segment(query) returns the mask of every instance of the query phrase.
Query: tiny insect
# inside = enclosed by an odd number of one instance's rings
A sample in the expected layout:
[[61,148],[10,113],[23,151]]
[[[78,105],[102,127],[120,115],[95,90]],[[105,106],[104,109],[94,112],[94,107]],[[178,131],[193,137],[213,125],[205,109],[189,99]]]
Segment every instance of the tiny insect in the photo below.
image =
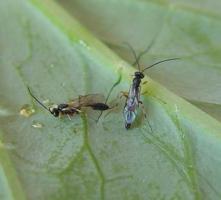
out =
[[142,104],[142,101],[140,100],[141,82],[145,75],[144,76],[144,71],[153,67],[161,63],[169,61],[181,59],[179,58],[172,58],[159,61],[141,70],[139,62],[139,60],[143,54],[147,52],[150,49],[148,48],[137,57],[136,53],[130,44],[126,43],[132,52],[135,59],[135,63],[133,64],[137,64],[138,69],[139,70],[134,73],[134,77],[128,93],[126,95],[124,92],[123,96],[127,97],[126,98],[123,114],[125,122],[125,128],[128,129],[130,128],[132,123],[135,121],[137,114],[137,110],[139,106],[139,104]]
[[81,113],[83,109],[89,107],[94,110],[101,111],[101,112],[96,122],[99,120],[103,112],[103,111],[111,109],[115,107],[110,107],[107,103],[108,100],[114,88],[120,83],[121,79],[121,75],[120,75],[109,91],[105,101],[103,101],[105,97],[101,94],[95,94],[81,95],[77,98],[72,100],[67,103],[57,104],[59,105],[54,105],[48,108],[40,101],[33,95],[29,87],[27,87],[30,94],[34,100],[38,103],[45,109],[51,113],[54,117],[60,117],[64,115],[68,116],[69,118],[75,114],[77,114]]
[[90,94],[82,96],[80,96],[77,98],[72,100],[67,103],[57,104],[59,105],[54,105],[50,107],[47,107],[33,95],[29,87],[28,86],[28,90],[30,94],[36,102],[40,104],[43,108],[50,112],[54,117],[60,117],[64,115],[67,115],[69,118],[75,114],[78,114],[82,112],[82,108],[89,107],[93,109],[93,110],[104,111],[110,109],[110,108],[106,103],[102,103],[103,95],[99,94]]

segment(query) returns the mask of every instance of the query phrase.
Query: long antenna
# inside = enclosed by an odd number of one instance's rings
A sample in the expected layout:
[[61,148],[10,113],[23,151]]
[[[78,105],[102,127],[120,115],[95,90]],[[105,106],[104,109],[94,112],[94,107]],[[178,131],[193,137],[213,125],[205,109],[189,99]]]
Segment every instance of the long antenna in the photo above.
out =
[[[115,82],[109,91],[105,101],[105,104],[107,104],[107,102],[114,88],[120,83],[122,78],[121,74],[120,74],[117,81]],[[102,110],[96,121],[97,122],[98,122],[103,113],[103,112]]]
[[139,61],[143,55],[147,53],[151,48],[155,42],[155,39],[157,38],[154,38],[149,45],[148,45],[146,49],[145,49],[141,52],[140,53],[137,57],[137,61],[136,59],[135,62],[131,65],[134,66],[138,61],[139,63]]
[[113,85],[109,91],[105,101],[105,105],[106,104],[114,88],[120,83],[122,78],[121,74],[120,74],[117,80]]
[[144,71],[153,67],[161,63],[174,60],[178,60],[182,58],[170,58],[172,59],[167,59],[159,61],[143,69],[142,72],[144,72]]
[[[134,49],[133,48],[129,43],[125,42],[123,43],[128,46],[132,53],[135,59],[135,63],[133,65],[137,64],[138,68],[139,72],[140,71],[140,67],[139,60]],[[141,57],[140,55],[139,57]]]
[[38,103],[44,108],[52,114],[52,112],[42,103],[33,95],[29,87],[27,87],[30,95],[31,95],[33,99],[36,99],[34,100]]

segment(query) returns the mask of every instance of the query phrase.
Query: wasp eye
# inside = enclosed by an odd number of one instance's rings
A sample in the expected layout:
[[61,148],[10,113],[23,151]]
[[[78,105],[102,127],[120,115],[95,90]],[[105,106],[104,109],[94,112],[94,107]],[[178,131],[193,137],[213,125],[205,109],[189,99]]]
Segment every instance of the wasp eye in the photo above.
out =
[[59,115],[59,110],[57,108],[53,108],[51,112],[52,113],[54,117],[58,117]]

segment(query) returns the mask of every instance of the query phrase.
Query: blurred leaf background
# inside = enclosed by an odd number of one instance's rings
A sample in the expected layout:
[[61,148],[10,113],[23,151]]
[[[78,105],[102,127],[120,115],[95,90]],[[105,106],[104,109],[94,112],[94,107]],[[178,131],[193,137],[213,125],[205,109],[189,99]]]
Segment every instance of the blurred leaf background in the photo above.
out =
[[[192,1],[102,0],[64,0],[60,1],[42,0],[21,1],[9,0],[0,2],[0,22],[2,26],[0,30],[0,148],[0,199],[37,199],[76,199],[126,199],[220,199],[221,176],[220,163],[221,142],[220,105],[221,94],[219,90],[221,85],[220,73],[220,34],[221,30],[219,9],[221,5],[218,1]],[[123,99],[117,99],[119,92],[128,90],[134,70],[130,66],[134,61],[130,51],[122,44],[128,41],[138,53],[145,49],[153,40],[153,45],[149,52],[143,56],[141,63],[146,66],[164,58],[179,57],[183,60],[165,64],[149,70],[145,80],[149,82],[142,87],[144,94],[142,98],[152,130],[140,113],[133,129],[125,131],[122,115]],[[37,97],[42,100],[57,103],[62,103],[79,95],[102,92],[104,96],[119,76],[120,73],[123,79],[111,95],[110,104],[117,101],[120,105],[106,117],[105,114],[97,125],[93,119],[97,115],[93,111],[87,115],[77,116],[70,120],[66,118],[56,119],[36,104],[27,92],[28,85]],[[33,112],[28,118],[18,113],[24,106]],[[175,93],[169,92],[165,87]]]

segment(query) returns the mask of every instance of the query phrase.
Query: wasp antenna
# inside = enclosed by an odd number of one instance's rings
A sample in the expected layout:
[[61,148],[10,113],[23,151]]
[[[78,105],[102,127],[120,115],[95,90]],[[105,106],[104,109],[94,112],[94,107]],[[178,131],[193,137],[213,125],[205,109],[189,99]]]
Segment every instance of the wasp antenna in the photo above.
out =
[[144,72],[144,71],[153,67],[161,63],[174,60],[178,60],[182,58],[170,58],[172,59],[167,59],[159,61],[143,69],[142,72]]
[[113,85],[109,91],[105,101],[105,105],[106,104],[114,88],[120,83],[122,78],[121,74],[119,74],[119,76],[117,80]]
[[35,101],[41,105],[41,106],[52,114],[52,112],[42,103],[33,95],[29,87],[27,87],[29,92],[29,93]]
[[[117,80],[113,85],[109,91],[104,104],[107,104],[107,102],[114,88],[120,83],[122,78],[121,74],[119,74],[119,76]],[[97,122],[98,122],[103,113],[103,112],[102,110],[96,121]]]
[[137,57],[137,60],[132,64],[134,65],[138,62],[140,61],[141,57],[149,51],[155,42],[155,37],[151,42],[146,48],[147,49],[143,49],[145,50],[141,52],[140,53]]
[[135,63],[134,61],[133,65],[137,64],[138,69],[140,72],[140,67],[139,60],[134,49],[133,48],[129,43],[125,42],[123,43],[128,46],[132,53],[135,59]]
[[103,111],[101,111],[98,117],[95,121],[97,124],[99,120],[103,113]]

